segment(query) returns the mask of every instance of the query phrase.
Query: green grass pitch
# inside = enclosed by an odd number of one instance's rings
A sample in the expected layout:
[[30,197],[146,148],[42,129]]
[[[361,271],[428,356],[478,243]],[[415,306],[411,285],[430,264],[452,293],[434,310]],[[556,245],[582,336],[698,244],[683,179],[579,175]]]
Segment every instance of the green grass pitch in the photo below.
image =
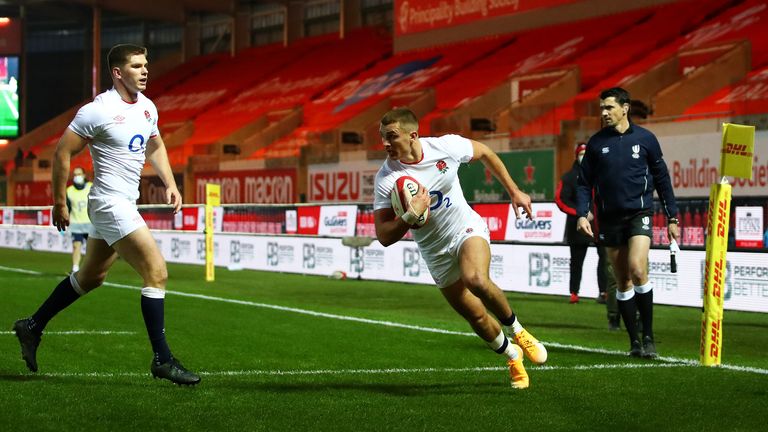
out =
[[699,431],[764,430],[768,408],[768,314],[725,312],[723,357],[728,368],[697,367],[701,311],[693,308],[657,306],[655,325],[660,361],[631,359],[622,354],[628,346],[625,332],[608,332],[604,307],[588,299],[571,306],[565,297],[507,293],[523,325],[548,346],[549,360],[545,366],[528,366],[532,387],[521,392],[510,388],[504,360],[485,346],[433,287],[369,281],[338,281],[321,277],[218,269],[215,283],[204,283],[204,267],[170,264],[165,328],[172,351],[186,366],[202,374],[202,384],[193,388],[177,387],[166,381],[154,381],[148,373],[151,354],[139,307],[141,281],[125,263],[118,260],[105,285],[74,304],[50,322],[38,353],[39,373],[27,373],[11,328],[15,319],[30,315],[69,269],[68,255],[0,249],[0,412],[2,430],[82,430],[411,431],[491,431],[650,430]]

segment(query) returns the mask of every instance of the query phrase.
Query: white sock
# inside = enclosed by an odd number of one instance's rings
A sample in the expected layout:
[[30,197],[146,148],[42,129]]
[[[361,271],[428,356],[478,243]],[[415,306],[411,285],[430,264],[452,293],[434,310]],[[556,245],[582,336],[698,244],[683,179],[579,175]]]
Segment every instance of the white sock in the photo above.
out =
[[635,294],[635,290],[621,291],[617,290],[616,295],[617,300],[620,301],[627,301],[633,298]]
[[75,264],[73,264],[72,269],[72,273],[77,272],[79,269],[79,265]]
[[502,329],[496,338],[492,341],[486,342],[490,348],[499,354],[502,354],[513,360],[517,359],[518,355],[517,351],[512,348],[512,343],[507,337]]
[[516,316],[515,319],[511,326],[506,326],[507,332],[507,334],[512,335],[514,335],[524,330],[524,328],[519,322]]
[[165,290],[163,289],[151,287],[144,287],[141,291],[141,295],[148,298],[159,299],[163,299],[165,296]]
[[635,285],[634,287],[634,291],[638,294],[644,294],[652,290],[652,286],[650,282],[650,281],[643,285]]
[[80,296],[87,294],[87,292],[82,289],[79,284],[77,280],[74,272],[72,272],[69,277],[70,281],[71,284],[75,292]]

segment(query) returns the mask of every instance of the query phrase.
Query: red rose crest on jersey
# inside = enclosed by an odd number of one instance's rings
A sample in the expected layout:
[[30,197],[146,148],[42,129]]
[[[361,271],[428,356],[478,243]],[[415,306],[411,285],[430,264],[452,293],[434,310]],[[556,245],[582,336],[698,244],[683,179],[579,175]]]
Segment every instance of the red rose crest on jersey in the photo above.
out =
[[151,121],[151,116],[148,110],[145,110],[144,112],[145,118],[148,120],[146,121]]
[[443,160],[439,160],[436,164],[436,168],[442,173],[440,174],[445,174],[445,173],[448,169],[447,163]]

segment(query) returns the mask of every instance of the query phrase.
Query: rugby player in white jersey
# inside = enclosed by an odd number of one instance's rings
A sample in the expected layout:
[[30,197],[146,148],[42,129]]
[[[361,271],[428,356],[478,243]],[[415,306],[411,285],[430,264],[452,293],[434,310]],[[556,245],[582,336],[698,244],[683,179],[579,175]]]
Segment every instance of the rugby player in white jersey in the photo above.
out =
[[[547,353],[543,345],[521,326],[502,291],[489,277],[491,252],[488,227],[479,215],[469,206],[464,197],[457,173],[460,164],[479,159],[501,183],[509,193],[517,218],[521,207],[527,216],[531,217],[531,198],[517,187],[499,157],[484,144],[455,135],[447,135],[440,137],[418,137],[418,119],[408,108],[396,108],[383,115],[380,126],[380,132],[388,158],[377,174],[375,182],[374,215],[378,241],[386,247],[400,240],[429,206],[429,218],[426,224],[411,232],[435,282],[448,302],[470,325],[473,329],[494,351],[507,357],[512,387],[520,389],[529,387],[529,378],[523,364],[522,352],[533,362],[539,364],[546,361]],[[398,178],[405,175],[415,178],[422,186],[411,201],[406,212],[399,219],[392,208],[390,194]],[[489,315],[487,309],[496,316],[500,323]]]
[[175,183],[165,147],[157,127],[158,115],[155,105],[141,93],[146,88],[148,73],[145,47],[124,44],[113,46],[108,55],[108,63],[114,87],[99,95],[90,103],[82,107],[60,139],[54,156],[53,175],[54,206],[52,215],[53,223],[62,232],[70,223],[65,193],[71,157],[88,146],[93,160],[94,180],[89,196],[88,211],[93,227],[87,241],[87,253],[79,270],[64,279],[31,317],[16,321],[14,329],[21,345],[22,356],[30,371],[37,372],[36,352],[44,329],[51,318],[79,298],[102,284],[109,269],[119,255],[144,279],[141,294],[141,309],[154,354],[150,368],[153,377],[167,379],[177,384],[195,385],[200,381],[200,377],[182,366],[172,355],[165,338],[164,321],[164,303],[167,268],[163,257],[136,206],[141,171],[147,158],[165,185],[167,202],[178,212],[182,204],[181,196]]

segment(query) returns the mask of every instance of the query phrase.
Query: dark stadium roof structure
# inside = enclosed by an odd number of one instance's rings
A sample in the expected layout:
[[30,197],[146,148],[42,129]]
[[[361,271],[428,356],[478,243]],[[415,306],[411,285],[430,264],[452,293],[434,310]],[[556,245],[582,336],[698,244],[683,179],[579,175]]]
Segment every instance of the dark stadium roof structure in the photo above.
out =
[[67,6],[76,5],[100,7],[104,10],[134,16],[140,18],[164,21],[183,22],[188,13],[204,12],[211,13],[231,14],[236,11],[238,4],[281,4],[287,2],[283,0],[147,0],[62,0],[58,1],[38,0],[0,0],[0,8],[4,9],[10,5],[20,5],[37,10],[44,9],[66,13]]

